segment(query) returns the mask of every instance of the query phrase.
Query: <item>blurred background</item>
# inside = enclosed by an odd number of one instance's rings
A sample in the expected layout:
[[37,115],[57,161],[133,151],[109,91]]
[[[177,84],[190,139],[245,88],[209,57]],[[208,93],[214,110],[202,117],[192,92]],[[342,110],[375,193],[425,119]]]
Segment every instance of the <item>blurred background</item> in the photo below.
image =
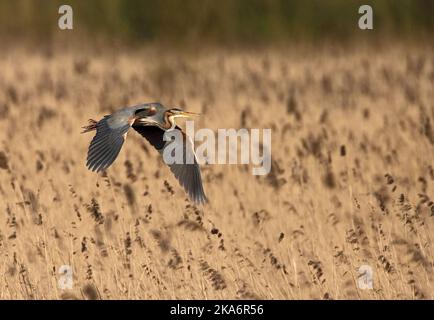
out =
[[[206,43],[219,45],[288,44],[294,41],[314,41],[335,40],[345,42],[363,37],[371,39],[382,39],[386,37],[399,37],[399,39],[417,40],[423,38],[432,40],[434,35],[434,1],[426,0],[380,0],[376,1],[340,0],[313,0],[309,1],[293,0],[219,0],[182,0],[131,0],[127,1],[115,0],[71,1],[59,0],[20,0],[14,1],[2,0],[0,4],[0,37],[14,39],[25,37],[31,40],[51,42],[60,34],[64,37],[95,38],[134,44],[145,44],[151,42],[169,43],[173,45],[200,44]],[[74,11],[74,31],[66,35],[57,28],[58,9],[61,4],[70,4]],[[358,28],[358,9],[363,3],[374,7],[374,32],[363,31]]]
[[[128,1],[112,0],[48,1],[0,0],[0,256],[0,299],[434,299],[434,1],[404,0],[353,1],[349,0],[192,0]],[[117,159],[107,171],[97,175],[86,168],[86,154],[93,134],[79,134],[90,118],[98,119],[122,107],[155,100],[201,114],[195,121],[195,129],[244,128],[272,129],[272,163],[269,175],[252,176],[252,165],[200,165],[209,205],[195,207],[154,148],[132,129]],[[58,29],[59,5],[70,4],[73,9],[73,31]],[[366,3],[372,5],[374,30],[360,30],[358,8]],[[370,266],[374,273],[374,291],[359,288],[360,266]],[[58,287],[61,267],[67,265],[73,269],[74,288],[66,291]]]

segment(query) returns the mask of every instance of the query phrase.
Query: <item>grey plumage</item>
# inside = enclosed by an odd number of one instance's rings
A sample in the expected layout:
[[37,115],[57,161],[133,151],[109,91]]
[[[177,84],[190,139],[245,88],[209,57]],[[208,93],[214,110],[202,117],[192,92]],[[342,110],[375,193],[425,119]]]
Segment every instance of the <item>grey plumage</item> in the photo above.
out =
[[125,139],[125,135],[130,127],[128,124],[114,128],[110,128],[108,122],[110,116],[106,116],[101,120],[99,121],[96,128],[97,132],[92,140],[88,151],[87,162],[87,166],[90,170],[98,172],[107,168],[114,162],[121,149]]

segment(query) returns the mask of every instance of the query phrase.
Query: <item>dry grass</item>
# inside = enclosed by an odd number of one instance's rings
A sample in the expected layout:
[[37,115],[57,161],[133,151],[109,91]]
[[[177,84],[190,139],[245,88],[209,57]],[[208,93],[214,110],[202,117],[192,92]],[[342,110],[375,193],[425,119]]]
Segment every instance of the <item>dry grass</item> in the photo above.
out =
[[[152,50],[114,54],[109,50],[91,53],[56,50],[43,53],[12,49],[1,52],[0,67],[0,195],[0,256],[0,298],[25,299],[172,299],[176,298],[319,299],[405,299],[434,298],[434,168],[434,56],[432,51],[391,46],[387,49],[344,50],[274,51],[250,53],[221,51],[193,56],[161,54]],[[122,106],[155,100],[185,106],[189,110],[204,113],[195,127],[226,128],[272,128],[273,171],[266,177],[254,177],[244,165],[211,165],[203,167],[205,188],[212,203],[202,209],[193,206],[154,150],[137,133],[132,133],[115,164],[104,174],[98,175],[85,169],[86,150],[92,135],[80,135],[80,128],[90,118],[98,118]],[[368,263],[374,270],[374,290],[357,289],[358,267]],[[59,290],[57,283],[61,265],[72,265],[74,273],[73,290]]]

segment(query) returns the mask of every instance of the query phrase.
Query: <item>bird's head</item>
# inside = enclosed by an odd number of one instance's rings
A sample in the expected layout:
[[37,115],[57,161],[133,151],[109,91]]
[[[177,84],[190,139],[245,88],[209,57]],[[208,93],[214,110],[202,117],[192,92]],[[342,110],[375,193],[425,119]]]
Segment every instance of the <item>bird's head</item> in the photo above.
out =
[[156,125],[164,128],[171,127],[175,127],[175,118],[189,118],[194,115],[198,115],[200,114],[185,111],[178,107],[168,108],[159,103],[150,103],[145,105],[140,111],[136,112],[136,116],[137,122],[145,125]]
[[191,112],[188,112],[176,107],[174,108],[168,109],[166,112],[167,118],[170,125],[171,130],[172,129],[176,126],[175,119],[178,118],[190,118],[195,115],[199,115],[199,114]]

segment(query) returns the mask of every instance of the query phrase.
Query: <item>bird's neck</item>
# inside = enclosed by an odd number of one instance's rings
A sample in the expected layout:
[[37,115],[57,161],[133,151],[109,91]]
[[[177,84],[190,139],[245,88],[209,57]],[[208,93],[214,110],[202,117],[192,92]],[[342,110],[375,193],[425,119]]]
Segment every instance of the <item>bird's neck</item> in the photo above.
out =
[[165,130],[174,129],[176,125],[175,121],[175,117],[167,112],[166,111],[164,118],[165,116],[164,127]]

